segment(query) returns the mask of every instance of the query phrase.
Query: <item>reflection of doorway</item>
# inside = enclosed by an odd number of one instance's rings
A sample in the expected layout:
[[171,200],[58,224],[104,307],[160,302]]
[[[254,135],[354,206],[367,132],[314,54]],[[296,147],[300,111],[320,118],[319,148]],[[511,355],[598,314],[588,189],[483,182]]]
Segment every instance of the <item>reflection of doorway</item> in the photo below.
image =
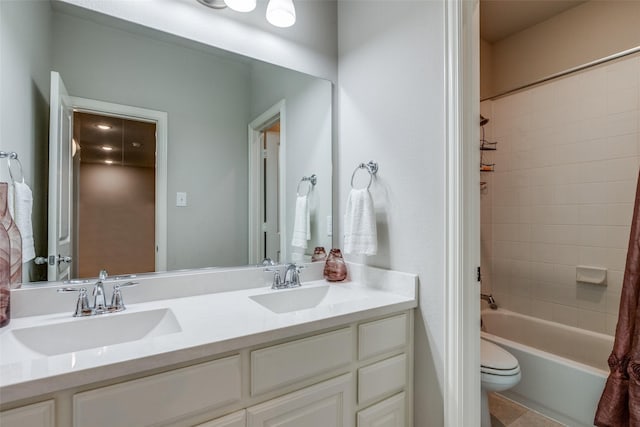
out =
[[74,112],[73,142],[74,146],[73,166],[74,188],[74,250],[73,277],[93,277],[100,269],[107,268],[110,274],[120,274],[155,271],[155,195],[156,181],[155,164],[156,142],[156,123],[84,112]]
[[[74,112],[82,112],[96,114],[106,117],[127,118],[139,121],[155,123],[155,206],[155,271],[166,271],[167,245],[167,217],[166,213],[167,199],[167,113],[159,111],[83,98],[69,96],[61,77],[57,72],[51,71],[49,138],[49,155],[48,230],[48,253],[46,257],[40,257],[47,263],[47,280],[52,281],[75,279],[72,268],[76,271],[73,247],[78,238],[74,234],[73,216],[78,203],[74,200],[76,179],[74,178],[72,138]],[[108,268],[110,260],[103,256],[102,264]],[[89,275],[95,277],[96,271]]]
[[260,258],[270,258],[275,261],[280,262],[280,241],[279,218],[279,209],[278,202],[280,198],[279,191],[279,178],[278,174],[279,168],[280,132],[280,121],[279,120],[267,129],[262,131],[261,139],[263,143],[263,152],[261,192],[261,210],[263,214],[263,230],[261,246],[263,249]]
[[284,261],[288,257],[286,244],[283,240],[286,235],[286,227],[285,196],[281,187],[285,182],[285,169],[283,160],[286,149],[286,125],[285,102],[283,99],[255,119],[248,125],[249,137],[249,256],[249,264],[259,264],[263,258],[268,257],[275,261]]

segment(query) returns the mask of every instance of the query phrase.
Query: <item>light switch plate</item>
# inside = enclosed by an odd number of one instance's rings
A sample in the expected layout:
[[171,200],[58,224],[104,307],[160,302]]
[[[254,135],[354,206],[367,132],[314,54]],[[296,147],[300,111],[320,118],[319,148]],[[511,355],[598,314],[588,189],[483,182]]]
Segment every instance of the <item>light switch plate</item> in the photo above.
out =
[[187,193],[185,192],[177,192],[176,195],[176,206],[179,207],[186,207],[187,205]]

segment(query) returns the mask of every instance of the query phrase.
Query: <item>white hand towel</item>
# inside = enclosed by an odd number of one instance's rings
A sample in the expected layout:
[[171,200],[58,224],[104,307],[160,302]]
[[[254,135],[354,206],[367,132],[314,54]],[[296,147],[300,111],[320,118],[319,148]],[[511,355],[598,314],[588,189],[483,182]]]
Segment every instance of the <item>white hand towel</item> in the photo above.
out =
[[310,233],[310,221],[308,197],[305,195],[301,196],[298,196],[296,200],[295,214],[294,219],[293,234],[291,244],[293,247],[297,247],[305,249],[307,248],[307,241],[311,238]]
[[375,211],[372,198],[367,188],[361,189],[352,189],[349,194],[344,219],[345,223],[344,246],[344,253],[355,254],[375,255],[377,252],[377,235]]
[[35,253],[33,233],[32,218],[33,198],[31,189],[25,182],[14,182],[9,188],[8,204],[10,213],[20,232],[22,239],[22,262],[25,263],[35,258]]

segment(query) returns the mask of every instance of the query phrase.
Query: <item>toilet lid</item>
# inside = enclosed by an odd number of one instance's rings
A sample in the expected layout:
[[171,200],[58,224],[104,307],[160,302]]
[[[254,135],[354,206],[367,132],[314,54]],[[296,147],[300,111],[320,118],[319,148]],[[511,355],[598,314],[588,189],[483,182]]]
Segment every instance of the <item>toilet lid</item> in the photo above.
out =
[[499,375],[512,375],[519,372],[519,365],[517,359],[512,354],[491,342],[481,339],[481,347],[480,351],[481,359],[481,371],[484,372]]

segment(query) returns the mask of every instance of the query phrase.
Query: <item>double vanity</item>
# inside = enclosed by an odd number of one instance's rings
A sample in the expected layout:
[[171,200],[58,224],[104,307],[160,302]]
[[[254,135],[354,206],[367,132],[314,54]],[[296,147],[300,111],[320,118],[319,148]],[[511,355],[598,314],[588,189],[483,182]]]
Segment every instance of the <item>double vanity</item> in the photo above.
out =
[[[204,269],[136,277],[139,285],[121,289],[126,306],[124,311],[96,316],[74,317],[77,293],[57,293],[55,285],[13,291],[11,324],[0,331],[0,422],[3,427],[56,426],[126,427],[145,426],[253,427],[270,425],[315,427],[392,425],[400,427],[412,424],[413,310],[417,303],[417,276],[350,264],[350,278],[341,284],[322,281],[322,264],[309,264],[302,274],[301,288],[272,290],[270,286],[271,274],[260,268]],[[114,284],[125,281],[105,281],[104,289],[110,293]]]

